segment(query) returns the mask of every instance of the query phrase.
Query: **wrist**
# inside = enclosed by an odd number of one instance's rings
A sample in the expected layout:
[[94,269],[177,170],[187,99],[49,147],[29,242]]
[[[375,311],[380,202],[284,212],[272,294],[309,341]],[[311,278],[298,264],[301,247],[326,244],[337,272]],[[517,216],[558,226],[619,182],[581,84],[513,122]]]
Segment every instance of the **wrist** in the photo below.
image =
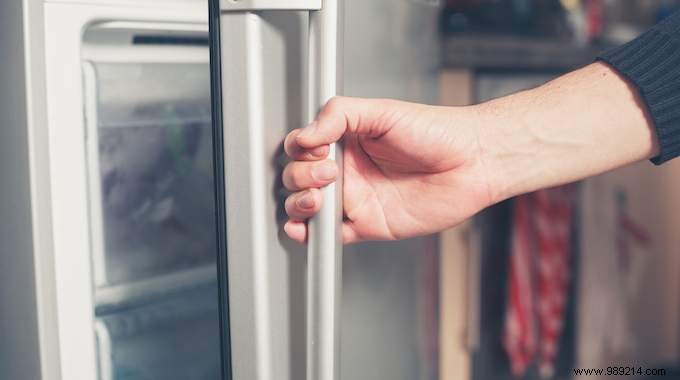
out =
[[476,126],[478,142],[478,162],[487,184],[490,203],[494,204],[527,191],[531,186],[531,157],[535,156],[536,144],[525,132],[529,121],[525,119],[526,113],[521,110],[519,104],[511,105],[506,103],[512,103],[512,98],[503,98],[473,106],[473,111],[476,115],[478,122]]
[[593,64],[575,72],[570,73],[543,86],[475,106],[480,121],[479,130],[480,161],[483,165],[493,202],[497,202],[520,194],[579,180],[654,156],[658,150],[652,123],[646,109],[637,92],[624,78],[607,66],[600,64]]

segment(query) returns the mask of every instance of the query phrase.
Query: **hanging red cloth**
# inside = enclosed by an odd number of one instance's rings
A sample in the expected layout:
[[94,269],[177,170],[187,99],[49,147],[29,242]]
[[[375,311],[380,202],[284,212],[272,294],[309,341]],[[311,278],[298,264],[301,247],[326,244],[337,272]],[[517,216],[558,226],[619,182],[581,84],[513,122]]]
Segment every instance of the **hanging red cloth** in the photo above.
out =
[[570,243],[575,193],[575,185],[570,185],[557,188],[543,190],[516,198],[514,206],[511,249],[508,282],[509,296],[506,309],[503,343],[509,358],[513,375],[520,376],[525,373],[530,364],[536,362],[542,377],[551,377],[554,373],[554,366],[565,315],[571,268],[570,256],[571,248]]

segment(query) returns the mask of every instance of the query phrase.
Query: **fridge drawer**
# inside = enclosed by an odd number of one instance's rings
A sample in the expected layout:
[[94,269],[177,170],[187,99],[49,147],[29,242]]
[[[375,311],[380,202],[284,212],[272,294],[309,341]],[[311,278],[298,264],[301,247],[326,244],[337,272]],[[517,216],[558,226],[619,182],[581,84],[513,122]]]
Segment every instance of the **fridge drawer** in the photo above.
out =
[[185,291],[145,304],[134,305],[111,313],[97,316],[95,326],[97,340],[99,377],[102,380],[184,380],[188,379],[205,380],[220,380],[220,350],[218,328],[217,288],[214,284]]

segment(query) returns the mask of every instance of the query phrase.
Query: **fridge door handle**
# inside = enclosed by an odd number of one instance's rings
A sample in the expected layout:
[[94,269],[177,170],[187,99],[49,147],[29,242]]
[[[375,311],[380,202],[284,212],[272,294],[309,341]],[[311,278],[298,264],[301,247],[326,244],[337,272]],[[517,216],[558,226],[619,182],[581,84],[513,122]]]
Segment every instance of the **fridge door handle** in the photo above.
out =
[[[306,380],[339,380],[339,325],[342,266],[342,175],[338,181],[322,189],[324,203],[318,215],[309,220],[306,298]],[[266,11],[309,11],[307,78],[307,121],[311,122],[322,107],[333,97],[341,94],[342,76],[342,30],[343,16],[342,7],[344,0],[213,0],[211,8],[211,38],[217,38],[221,32],[230,40],[230,46],[238,46],[237,51],[242,52],[259,46],[257,32],[252,30],[248,15]],[[240,66],[231,68],[230,75],[236,82],[236,88],[249,88],[237,70],[258,70],[262,68],[249,66],[239,61]],[[260,92],[248,90],[243,99],[231,95],[231,99],[239,103],[233,106],[241,109],[248,108],[249,102],[259,102],[256,98]],[[337,161],[342,174],[342,151],[339,145],[332,144],[328,159]],[[242,120],[228,116],[234,125],[261,124],[261,120],[249,120],[260,116],[253,114]],[[214,110],[223,107],[219,87],[213,89]],[[218,33],[220,15],[233,15],[224,25],[227,29]],[[227,356],[232,348],[225,342],[230,339],[227,333],[223,338],[223,351]],[[222,310],[223,330],[229,326],[228,310]],[[213,70],[213,86],[221,82],[219,71]],[[213,66],[222,66],[219,54],[213,54]],[[223,257],[218,266],[223,273],[227,260]],[[241,39],[233,35],[242,29],[247,35]],[[223,284],[219,289],[226,289],[225,276],[219,275]],[[212,47],[220,46],[220,41],[212,41]],[[215,138],[219,143],[224,137],[216,134]],[[231,132],[231,137],[240,137],[239,133]],[[218,111],[213,117],[222,117]],[[258,80],[263,76],[255,74]],[[222,120],[215,122],[221,125]]]
[[[321,189],[323,198],[323,206],[318,214],[308,221],[307,279],[307,380],[339,380],[339,349],[339,327],[341,294],[342,262],[342,222],[343,218],[342,149],[339,143],[330,145],[329,160],[335,160],[340,168],[338,181]],[[323,6],[321,10],[311,12],[309,32],[309,122],[313,120],[322,107],[333,97],[342,93],[343,39],[342,25],[343,21],[343,0],[323,0]]]

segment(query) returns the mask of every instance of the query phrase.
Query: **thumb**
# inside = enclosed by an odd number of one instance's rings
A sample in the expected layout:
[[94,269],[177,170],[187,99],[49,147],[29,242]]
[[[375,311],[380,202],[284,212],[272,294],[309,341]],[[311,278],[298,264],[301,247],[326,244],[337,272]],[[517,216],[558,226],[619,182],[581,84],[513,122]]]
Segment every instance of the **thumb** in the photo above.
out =
[[322,109],[314,122],[302,129],[296,138],[296,142],[303,148],[309,149],[328,144],[334,143],[342,138],[346,131],[359,134],[377,137],[388,131],[389,125],[380,122],[386,113],[386,109],[393,107],[394,101],[389,100],[342,97],[333,97]]

